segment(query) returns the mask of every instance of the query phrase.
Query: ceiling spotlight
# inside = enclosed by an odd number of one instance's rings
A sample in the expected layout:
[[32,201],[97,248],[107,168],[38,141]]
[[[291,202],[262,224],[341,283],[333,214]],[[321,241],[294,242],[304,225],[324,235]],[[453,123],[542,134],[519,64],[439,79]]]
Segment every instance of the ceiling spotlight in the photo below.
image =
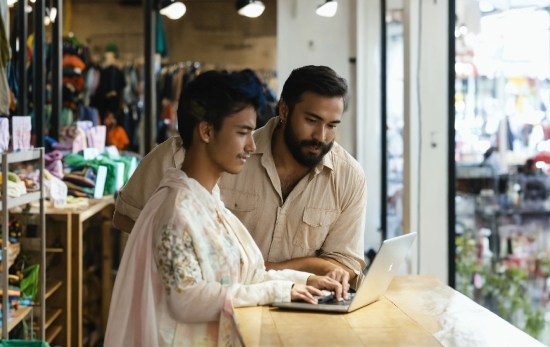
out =
[[49,16],[52,23],[55,23],[55,21],[57,14],[57,9],[54,7],[53,6],[50,10],[50,12]]
[[318,6],[316,13],[317,15],[325,17],[332,17],[336,14],[337,10],[337,6],[338,4],[336,1],[332,0],[325,0],[327,1],[323,4]]
[[255,18],[261,15],[265,9],[265,5],[261,1],[253,0],[237,0],[236,5],[237,10],[239,15],[246,16],[246,17]]
[[48,8],[45,8],[45,14],[44,21],[44,25],[47,26],[51,24],[50,12]]
[[7,3],[9,7],[13,7],[13,5],[18,1],[16,0],[8,0]]
[[186,7],[181,1],[177,0],[161,0],[159,3],[160,14],[164,15],[169,18],[175,20],[179,19],[184,15],[186,11]]

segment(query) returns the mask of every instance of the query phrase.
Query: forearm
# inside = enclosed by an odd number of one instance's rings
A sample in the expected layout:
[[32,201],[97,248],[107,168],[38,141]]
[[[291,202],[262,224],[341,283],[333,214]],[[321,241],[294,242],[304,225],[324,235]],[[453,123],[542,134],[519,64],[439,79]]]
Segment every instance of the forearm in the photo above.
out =
[[323,276],[325,275],[337,267],[339,267],[348,272],[350,276],[350,280],[356,278],[356,273],[346,266],[333,259],[318,257],[305,257],[301,258],[297,258],[278,263],[265,262],[267,270],[279,270],[290,269],[307,272]]
[[238,285],[238,288],[235,290],[233,298],[233,307],[239,307],[265,305],[280,302],[290,302],[291,298],[291,290],[293,283],[292,281],[282,280],[273,280],[269,281],[247,285]]

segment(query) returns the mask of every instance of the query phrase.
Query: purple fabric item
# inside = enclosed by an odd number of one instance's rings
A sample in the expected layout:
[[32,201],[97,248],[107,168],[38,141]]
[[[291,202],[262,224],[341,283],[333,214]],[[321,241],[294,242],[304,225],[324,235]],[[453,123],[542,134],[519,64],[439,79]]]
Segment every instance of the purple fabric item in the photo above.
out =
[[70,151],[72,148],[72,143],[58,143],[60,142],[56,143],[52,146],[55,150],[66,151]]
[[60,150],[55,150],[51,152],[44,155],[44,159],[46,168],[51,174],[61,179],[63,178],[63,163],[62,165],[63,154]]
[[105,151],[106,131],[106,126],[102,125],[98,126],[96,126],[91,128],[89,131],[89,137],[88,139],[89,147],[94,147],[98,149],[99,153],[103,153]]

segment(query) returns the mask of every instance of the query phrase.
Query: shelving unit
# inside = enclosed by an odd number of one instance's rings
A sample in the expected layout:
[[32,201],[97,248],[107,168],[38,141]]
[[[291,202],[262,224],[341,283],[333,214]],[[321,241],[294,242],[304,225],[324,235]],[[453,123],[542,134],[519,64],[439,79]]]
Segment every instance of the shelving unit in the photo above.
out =
[[[71,235],[71,216],[72,210],[64,209],[46,208],[46,232],[47,236],[46,243],[46,273],[47,273],[45,294],[46,306],[47,311],[54,310],[60,311],[51,322],[45,324],[46,341],[53,346],[71,347],[71,336],[73,331],[71,313],[72,292],[71,267],[72,260]],[[40,215],[37,206],[31,206],[30,210],[11,213],[24,225],[30,225],[37,224]],[[40,250],[39,240],[20,238],[21,246],[25,251],[38,254]],[[46,322],[51,315],[46,314]]]
[[[8,245],[8,236],[9,210],[14,207],[28,204],[32,202],[39,201],[40,206],[39,221],[39,227],[38,231],[40,236],[39,257],[40,268],[39,287],[39,300],[37,310],[39,311],[38,338],[44,341],[45,335],[45,320],[46,316],[45,303],[46,289],[45,254],[45,215],[43,174],[44,170],[44,148],[39,148],[28,151],[8,153],[2,154],[2,195],[0,205],[0,209],[2,212],[2,236],[3,240],[2,245],[2,287],[6,293],[9,286],[9,268],[13,263],[14,259],[13,254],[13,246]],[[9,164],[26,161],[38,161],[40,176],[39,180],[40,190],[33,192],[14,198],[8,197],[8,178]],[[8,295],[2,295],[2,332],[1,337],[4,339],[9,339],[9,332],[21,321],[30,317],[32,322],[33,307],[21,307],[16,311],[14,317],[9,317],[9,299]]]

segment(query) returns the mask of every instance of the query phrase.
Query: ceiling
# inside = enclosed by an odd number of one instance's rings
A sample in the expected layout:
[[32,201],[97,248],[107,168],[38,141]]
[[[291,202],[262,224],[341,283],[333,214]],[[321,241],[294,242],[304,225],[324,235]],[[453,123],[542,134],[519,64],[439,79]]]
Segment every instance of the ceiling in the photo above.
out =
[[501,10],[505,9],[516,8],[523,7],[521,8],[534,6],[541,7],[545,7],[550,6],[550,0],[486,0],[490,3],[497,9],[501,9]]
[[[550,6],[550,0],[485,0],[493,5],[496,9],[500,10],[504,10],[512,8],[523,8],[533,6],[542,7],[546,7]],[[403,9],[403,4],[404,0],[386,0],[386,8],[389,10],[396,10]],[[473,2],[477,2],[480,0],[456,0],[457,6],[462,6],[466,3]]]

